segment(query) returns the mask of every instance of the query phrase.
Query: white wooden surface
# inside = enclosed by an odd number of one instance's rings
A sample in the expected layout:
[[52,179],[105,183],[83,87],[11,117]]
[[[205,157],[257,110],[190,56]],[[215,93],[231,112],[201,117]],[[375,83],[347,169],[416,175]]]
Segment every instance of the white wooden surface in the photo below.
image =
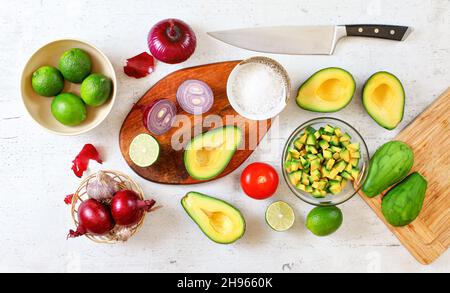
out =
[[[282,199],[294,205],[298,220],[294,228],[286,233],[274,233],[266,226],[263,215],[269,201],[257,202],[246,197],[239,189],[239,170],[222,180],[200,186],[182,187],[167,187],[143,181],[132,173],[120,155],[118,143],[119,127],[132,104],[154,83],[167,74],[180,68],[218,61],[244,58],[257,54],[226,45],[208,37],[205,32],[212,30],[266,25],[307,24],[381,23],[411,25],[416,29],[405,43],[364,39],[346,39],[339,44],[334,56],[273,56],[287,68],[296,87],[316,70],[329,66],[340,66],[353,72],[358,85],[358,93],[348,107],[332,116],[342,118],[355,126],[366,139],[371,152],[395,135],[449,86],[450,50],[450,1],[395,1],[381,0],[359,1],[338,0],[326,1],[252,1],[148,0],[70,1],[43,0],[13,1],[1,0],[0,21],[0,184],[3,190],[0,200],[0,271],[7,272],[444,272],[450,271],[450,253],[446,254],[429,267],[417,263],[360,198],[356,197],[342,207],[346,219],[339,232],[327,238],[316,238],[304,228],[304,219],[311,207],[294,197],[283,182],[274,199]],[[108,119],[95,130],[85,135],[68,138],[48,134],[33,123],[21,105],[19,82],[22,68],[30,55],[43,44],[59,38],[81,38],[93,43],[103,50],[113,62],[119,78],[118,101]],[[120,170],[129,173],[141,184],[149,197],[154,197],[164,208],[150,216],[141,232],[127,244],[111,246],[94,244],[86,239],[65,240],[65,236],[72,225],[68,207],[63,204],[63,196],[74,191],[79,181],[70,171],[70,161],[86,142],[98,145],[105,162],[103,166],[92,164],[92,171],[104,168]],[[197,33],[199,46],[194,56],[186,63],[179,65],[158,64],[155,73],[146,79],[136,80],[126,77],[121,69],[125,59],[146,50],[146,35],[153,23],[168,17],[178,17],[191,24]],[[192,188],[230,201],[241,209],[246,217],[248,225],[246,236],[234,245],[223,246],[210,242],[188,218],[179,204],[181,197]],[[397,130],[391,132],[378,127],[362,108],[359,91],[365,79],[378,70],[390,70],[403,81],[407,95],[405,119]],[[281,149],[287,137],[299,124],[320,115],[300,110],[292,100],[280,119],[280,131],[273,131],[250,161],[265,161],[279,167]]]

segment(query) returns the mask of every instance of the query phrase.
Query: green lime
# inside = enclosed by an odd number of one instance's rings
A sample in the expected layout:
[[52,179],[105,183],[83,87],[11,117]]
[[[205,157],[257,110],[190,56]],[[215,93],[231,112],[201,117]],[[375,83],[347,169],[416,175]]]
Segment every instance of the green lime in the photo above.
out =
[[75,126],[80,124],[86,119],[87,113],[86,107],[84,103],[81,98],[73,94],[69,93],[62,93],[55,97],[51,105],[51,111],[54,117],[61,123],[65,125],[71,126]]
[[279,202],[272,203],[268,208],[266,212],[266,221],[269,226],[274,230],[280,232],[289,230],[293,225],[295,221],[295,215],[293,210],[290,205],[282,201],[277,201]]
[[148,167],[155,163],[159,156],[160,148],[158,143],[155,138],[148,134],[140,134],[134,138],[129,148],[129,154],[130,158],[137,166],[142,167]]
[[331,234],[338,230],[341,225],[343,221],[343,215],[340,209],[334,206],[328,206],[326,207],[316,207],[308,214],[306,222],[306,226],[311,232],[317,236],[326,236]]
[[56,68],[49,66],[43,66],[38,69],[33,73],[32,78],[32,87],[34,91],[38,94],[42,96],[48,97],[52,97],[57,95],[63,90],[64,86],[64,79],[61,73]]
[[75,83],[81,83],[91,72],[92,65],[90,56],[84,51],[78,48],[74,48],[67,51],[62,55],[59,61],[59,69],[66,80]]
[[81,86],[80,93],[82,99],[87,105],[96,107],[102,105],[107,101],[111,94],[112,84],[111,80],[107,77],[101,74],[91,74],[83,81]]

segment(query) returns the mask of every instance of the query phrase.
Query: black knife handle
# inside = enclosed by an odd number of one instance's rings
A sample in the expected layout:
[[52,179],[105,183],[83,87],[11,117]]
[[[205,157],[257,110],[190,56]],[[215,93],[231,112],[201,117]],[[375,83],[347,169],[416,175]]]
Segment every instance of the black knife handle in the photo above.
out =
[[392,40],[401,41],[405,39],[409,33],[410,29],[406,26],[382,25],[369,25],[346,25],[347,36],[357,36],[377,38],[387,39]]

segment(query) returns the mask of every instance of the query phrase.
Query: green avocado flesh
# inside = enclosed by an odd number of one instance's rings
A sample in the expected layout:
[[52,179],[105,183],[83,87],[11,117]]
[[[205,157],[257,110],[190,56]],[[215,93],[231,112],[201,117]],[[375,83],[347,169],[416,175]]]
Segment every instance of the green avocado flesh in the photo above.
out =
[[394,226],[404,226],[409,224],[416,219],[422,209],[427,187],[427,181],[419,173],[414,172],[401,182],[389,191],[382,201],[382,212],[388,222]]
[[192,178],[199,180],[209,180],[219,176],[228,165],[234,154],[242,142],[242,131],[240,128],[233,126],[225,126],[227,127],[218,128],[202,134],[192,139],[187,146],[184,155],[184,162],[186,170]]
[[300,107],[306,110],[317,112],[335,112],[343,108],[349,104],[353,97],[355,91],[356,85],[354,78],[350,73],[343,69],[335,67],[323,69],[315,73],[300,87],[296,101],[299,106]]
[[219,199],[203,194],[195,192],[189,192],[181,201],[182,206],[195,223],[198,225],[205,235],[213,241],[222,244],[230,244],[238,240],[244,235],[246,227],[246,222],[240,211],[228,203]]
[[414,160],[413,150],[406,144],[399,141],[392,141],[385,144],[379,148],[371,159],[367,178],[361,190],[369,197],[373,197],[381,193],[389,187],[405,178],[408,174],[413,166]]
[[395,129],[400,122],[402,121],[404,113],[405,97],[405,93],[402,85],[398,78],[387,72],[377,72],[368,79],[363,89],[362,98],[363,104],[368,114],[381,126],[389,130]]

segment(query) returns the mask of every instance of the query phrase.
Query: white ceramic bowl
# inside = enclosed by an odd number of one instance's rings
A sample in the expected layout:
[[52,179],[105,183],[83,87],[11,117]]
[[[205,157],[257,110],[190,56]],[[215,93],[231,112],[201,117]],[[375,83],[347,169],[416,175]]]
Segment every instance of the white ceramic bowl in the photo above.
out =
[[[110,112],[116,99],[117,81],[116,75],[113,66],[107,57],[96,47],[83,41],[70,39],[65,39],[52,42],[44,46],[34,53],[25,66],[22,74],[21,83],[21,90],[23,103],[27,111],[35,122],[45,129],[55,134],[69,136],[78,135],[90,131],[101,123],[107,116]],[[57,68],[60,56],[66,51],[73,48],[79,48],[84,50],[90,55],[92,62],[92,73],[101,73],[108,77],[112,80],[113,87],[110,99],[103,105],[99,107],[87,107],[87,118],[84,122],[77,126],[67,126],[62,124],[55,119],[51,112],[51,103],[54,98],[42,97],[35,93],[32,88],[31,81],[33,72],[42,66],[47,65],[53,66]],[[80,84],[75,84],[65,81],[64,92],[70,92],[79,95]]]
[[[253,120],[262,120],[271,119],[279,115],[285,108],[290,97],[291,88],[291,84],[289,76],[287,72],[282,65],[273,59],[267,57],[257,56],[256,57],[252,57],[243,61],[236,66],[231,73],[228,79],[227,86],[227,95],[230,103],[234,110],[240,115],[248,119]],[[282,102],[277,104],[276,106],[269,111],[264,113],[249,113],[238,104],[233,94],[233,82],[243,65],[249,64],[250,63],[260,63],[265,65],[273,69],[276,73],[280,75],[284,88],[284,97],[282,97]]]

